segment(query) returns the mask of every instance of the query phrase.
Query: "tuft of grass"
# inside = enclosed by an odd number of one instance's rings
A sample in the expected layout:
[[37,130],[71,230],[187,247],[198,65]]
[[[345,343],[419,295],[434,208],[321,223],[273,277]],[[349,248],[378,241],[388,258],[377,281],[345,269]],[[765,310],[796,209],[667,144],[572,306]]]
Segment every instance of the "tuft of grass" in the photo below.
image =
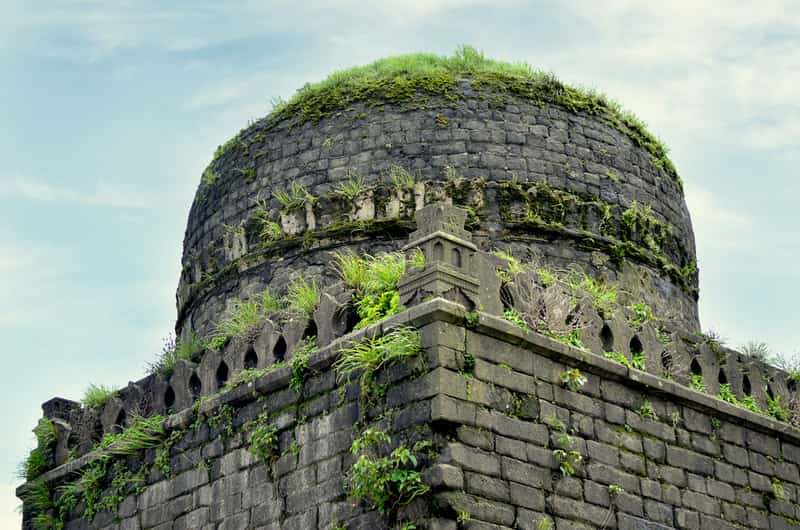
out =
[[283,210],[287,212],[298,210],[304,207],[307,201],[312,201],[313,198],[302,184],[296,181],[292,181],[288,190],[274,190],[273,195],[281,204],[283,206]]
[[341,351],[339,357],[333,364],[339,382],[350,381],[353,375],[360,371],[362,389],[366,387],[373,374],[379,370],[393,365],[403,360],[419,355],[421,348],[421,338],[419,332],[410,327],[401,327],[392,330],[386,334],[378,337],[368,338]]
[[194,355],[202,350],[205,346],[204,344],[194,332],[190,332],[185,338],[175,340],[173,335],[171,335],[164,339],[164,345],[161,352],[154,362],[148,364],[147,369],[148,373],[153,374],[159,373],[168,376],[172,374],[176,365],[179,360],[191,361]]
[[401,191],[413,189],[415,182],[414,176],[402,167],[398,165],[391,165],[389,172],[389,177],[395,190]]
[[516,309],[510,308],[503,311],[503,318],[507,321],[511,323],[524,330],[528,329],[528,325],[520,313]]
[[401,252],[386,253],[375,256],[367,255],[363,257],[350,253],[334,254],[337,272],[347,286],[355,290],[354,303],[361,319],[355,329],[360,329],[383,319],[400,311],[398,285],[408,266],[415,268],[424,268],[425,258],[421,251],[416,250],[408,260]]
[[423,252],[420,248],[416,248],[412,250],[408,263],[413,269],[417,270],[421,270],[425,268],[426,264],[426,260],[425,256]]
[[220,321],[216,323],[209,346],[213,348],[219,348],[225,345],[226,341],[231,338],[242,336],[252,331],[263,320],[281,309],[281,303],[279,299],[267,291],[263,291],[249,300],[234,299],[230,307],[224,313]]
[[310,283],[306,281],[303,277],[298,277],[290,282],[288,291],[286,298],[289,309],[294,310],[304,315],[311,316],[318,305],[320,301],[320,292],[315,279],[312,279]]
[[105,406],[110,399],[116,396],[119,388],[110,386],[90,384],[87,388],[81,401],[84,406],[86,407],[99,409]]
[[655,319],[653,312],[649,305],[643,302],[629,304],[628,309],[634,313],[634,316],[628,318],[628,321],[631,327],[637,330],[641,329],[641,326],[647,322]]
[[20,464],[18,472],[19,477],[27,481],[31,481],[38,477],[52,466],[53,451],[57,436],[54,424],[48,418],[40,418],[36,426],[33,431],[37,443],[36,447],[31,450],[26,460]]
[[772,356],[769,346],[764,342],[750,341],[741,347],[741,353],[752,359],[764,362],[767,362]]
[[639,415],[643,418],[658,421],[658,416],[655,411],[652,404],[649,400],[645,400],[640,407],[639,411]]
[[108,448],[107,454],[121,456],[128,456],[137,454],[141,450],[162,445],[166,436],[166,432],[163,426],[164,417],[159,414],[147,417],[137,417],[133,419],[130,426],[118,434],[107,433],[99,443],[98,448]]
[[366,191],[367,187],[363,176],[351,170],[348,174],[348,179],[338,184],[335,189],[335,193],[349,202],[353,201]]
[[689,387],[695,390],[701,392],[705,392],[706,390],[704,382],[703,376],[699,374],[692,374]]
[[210,164],[204,171],[201,177],[201,186],[210,187],[214,186],[220,176],[212,169]]
[[309,358],[312,354],[316,353],[318,349],[316,336],[304,338],[293,354],[290,364],[292,373],[289,386],[294,392],[299,393],[302,389],[309,362]]
[[284,234],[281,227],[278,223],[271,220],[270,215],[269,206],[266,200],[256,202],[256,207],[253,214],[253,218],[259,230],[259,237],[271,242],[276,241],[284,237]]
[[358,290],[362,290],[368,279],[368,269],[369,267],[367,259],[351,252],[335,253],[333,255],[335,262],[334,266],[338,274],[347,287]]
[[543,267],[536,268],[536,274],[539,281],[544,287],[548,287],[558,281],[558,277],[555,273],[548,269]]
[[263,368],[251,368],[242,370],[229,379],[223,387],[222,392],[224,392],[234,388],[240,385],[252,382],[267,374],[272,372],[287,365],[285,361],[280,361]]
[[589,293],[592,298],[594,308],[596,309],[601,316],[608,316],[612,314],[617,301],[617,291],[616,286],[609,284],[576,270],[571,270],[568,279],[568,285],[573,292],[580,288]]
[[525,268],[518,259],[509,252],[501,249],[496,249],[491,252],[495,256],[506,261],[507,265],[507,269],[499,269],[496,271],[497,275],[503,283],[512,283],[515,277],[525,271]]

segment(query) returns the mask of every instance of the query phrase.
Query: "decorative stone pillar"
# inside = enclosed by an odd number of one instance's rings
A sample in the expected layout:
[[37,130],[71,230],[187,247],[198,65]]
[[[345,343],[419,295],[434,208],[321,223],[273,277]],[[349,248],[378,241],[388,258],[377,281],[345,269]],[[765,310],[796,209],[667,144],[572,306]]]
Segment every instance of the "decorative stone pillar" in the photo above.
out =
[[406,251],[420,247],[425,257],[425,267],[404,276],[399,286],[401,304],[408,306],[417,304],[428,298],[441,297],[463,305],[469,311],[480,308],[480,284],[475,268],[477,248],[470,240],[470,234],[464,227],[467,213],[463,209],[444,203],[434,203],[416,211],[417,230],[410,235],[409,243],[402,249]]

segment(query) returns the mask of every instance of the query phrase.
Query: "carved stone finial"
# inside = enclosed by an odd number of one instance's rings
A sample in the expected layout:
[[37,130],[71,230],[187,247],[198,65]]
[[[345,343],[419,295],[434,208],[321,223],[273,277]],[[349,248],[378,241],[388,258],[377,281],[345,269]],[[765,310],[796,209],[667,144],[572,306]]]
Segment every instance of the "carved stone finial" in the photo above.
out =
[[435,203],[418,210],[416,214],[417,230],[411,234],[410,240],[403,250],[420,248],[425,257],[425,268],[404,276],[399,285],[401,303],[407,306],[414,305],[430,297],[442,297],[463,305],[470,311],[480,306],[479,294],[480,283],[474,270],[477,248],[469,239],[469,232],[465,230],[466,210],[444,203]]
[[417,223],[417,230],[409,236],[411,242],[437,232],[444,232],[463,239],[468,242],[470,239],[470,234],[464,227],[467,216],[467,212],[460,208],[444,202],[437,202],[429,205],[416,211],[415,215],[415,219]]

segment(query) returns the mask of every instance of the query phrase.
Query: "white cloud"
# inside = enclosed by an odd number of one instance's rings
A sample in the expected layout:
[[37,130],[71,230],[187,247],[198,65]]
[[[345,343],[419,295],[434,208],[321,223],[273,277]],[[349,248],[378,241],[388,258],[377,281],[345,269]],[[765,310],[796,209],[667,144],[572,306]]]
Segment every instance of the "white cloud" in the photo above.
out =
[[118,188],[102,180],[99,181],[92,191],[79,191],[71,188],[56,186],[38,179],[27,177],[13,177],[0,180],[2,187],[1,195],[43,202],[71,202],[89,205],[136,209],[148,208],[151,204],[148,198]]
[[584,42],[585,54],[577,54],[574,46],[554,55],[554,64],[563,65],[576,79],[590,79],[655,125],[655,129],[676,144],[689,145],[698,141],[774,151],[797,149],[800,144],[800,105],[796,97],[796,87],[800,82],[800,4],[786,0],[773,0],[757,3],[727,3],[724,9],[711,4],[686,0],[655,4],[628,0],[606,2],[570,2],[563,5],[591,28],[592,42]]
[[749,212],[737,210],[724,204],[721,199],[710,192],[693,183],[685,183],[685,198],[690,211],[697,240],[698,249],[703,253],[711,249],[718,250],[735,250],[739,251],[752,249],[754,245],[753,228],[753,219]]
[[15,492],[16,486],[9,484],[0,484],[0,528],[12,529],[15,528],[21,528],[22,520],[21,515],[18,511],[18,507],[21,503],[16,497]]

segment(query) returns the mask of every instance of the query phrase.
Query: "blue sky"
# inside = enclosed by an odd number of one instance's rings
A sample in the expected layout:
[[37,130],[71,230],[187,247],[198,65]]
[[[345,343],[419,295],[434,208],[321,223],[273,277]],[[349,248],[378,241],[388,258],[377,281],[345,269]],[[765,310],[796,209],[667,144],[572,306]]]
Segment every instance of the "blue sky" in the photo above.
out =
[[498,0],[436,0],[261,2],[192,2],[191,8],[168,2],[53,1],[40,3],[0,0],[0,341],[5,380],[1,388],[5,431],[0,462],[0,528],[15,526],[15,469],[33,443],[30,431],[40,414],[39,404],[55,395],[79,400],[88,382],[122,385],[141,376],[175,322],[174,298],[185,220],[200,175],[216,147],[252,120],[269,113],[271,97],[288,98],[296,88],[335,70],[394,54],[421,51],[449,54],[463,42],[480,48],[490,56],[551,70],[570,83],[598,88],[637,113],[666,144],[683,180],[698,239],[702,327],[716,330],[734,346],[756,338],[789,355],[800,350],[800,228],[798,163],[800,159],[800,11],[797,2],[774,0],[706,8],[702,2],[678,0],[653,7],[634,1],[525,2]]

